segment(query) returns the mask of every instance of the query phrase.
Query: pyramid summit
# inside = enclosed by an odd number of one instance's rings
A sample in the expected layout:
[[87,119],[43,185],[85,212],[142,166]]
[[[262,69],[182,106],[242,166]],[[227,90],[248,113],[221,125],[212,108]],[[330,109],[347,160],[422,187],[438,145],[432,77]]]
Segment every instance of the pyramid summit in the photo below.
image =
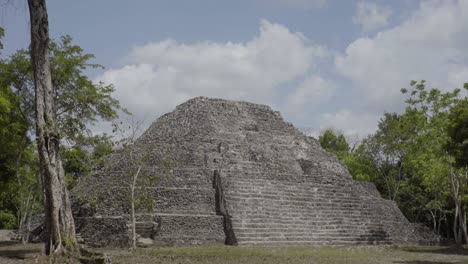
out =
[[[163,162],[169,160],[171,165],[171,175],[162,178],[153,186],[144,187],[154,198],[151,212],[137,212],[137,230],[141,243],[153,245],[181,245],[218,244],[263,245],[317,244],[380,244],[403,243],[433,243],[437,238],[421,225],[408,222],[397,206],[395,202],[383,199],[372,183],[354,181],[346,168],[334,155],[323,150],[314,138],[305,136],[291,124],[283,120],[280,113],[265,105],[201,97],[197,97],[177,106],[174,111],[164,115],[154,122],[132,146],[133,151],[150,151],[150,157],[145,165],[155,174],[159,173]],[[100,173],[80,182],[75,190],[75,215],[77,230],[84,242],[96,246],[128,245],[130,237],[128,199],[120,190],[119,179],[132,176],[125,174],[126,162],[119,162],[112,170]],[[92,193],[92,199],[77,198],[79,193]]]

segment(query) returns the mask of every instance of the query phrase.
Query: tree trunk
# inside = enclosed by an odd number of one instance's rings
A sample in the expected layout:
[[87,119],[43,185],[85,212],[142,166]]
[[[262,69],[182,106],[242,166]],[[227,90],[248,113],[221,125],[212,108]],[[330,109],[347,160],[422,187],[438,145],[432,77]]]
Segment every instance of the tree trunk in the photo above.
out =
[[18,212],[18,218],[19,222],[18,227],[18,232],[23,243],[24,229],[24,223],[25,199],[23,191],[22,177],[20,172],[20,168],[22,160],[23,151],[24,147],[23,147],[26,142],[26,133],[22,138],[19,148],[19,152],[16,160],[16,164],[15,168],[16,172],[16,176],[18,184],[20,199],[20,206]]
[[26,244],[27,242],[26,238],[25,240],[26,232],[26,223],[28,215],[28,210],[30,206],[31,200],[33,198],[29,192],[29,190],[27,196],[28,198],[23,210],[21,220],[20,222],[21,224],[19,228],[20,232],[21,240],[22,244]]
[[47,234],[48,238],[45,251],[47,255],[53,254],[62,255],[67,252],[73,251],[76,252],[77,246],[74,223],[72,215],[70,202],[64,178],[64,172],[59,151],[60,140],[54,108],[54,101],[50,65],[49,51],[48,47],[49,43],[49,32],[48,19],[45,0],[28,0],[30,16],[31,42],[31,56],[34,74],[36,110],[36,133],[37,147],[39,155],[41,176],[44,192],[44,204],[46,220]]
[[28,212],[25,212],[28,214],[26,222],[26,231],[24,239],[27,244],[29,241],[31,231],[31,226],[32,214],[34,209],[34,205],[36,202],[37,197],[38,193],[37,186],[33,188],[33,199]]

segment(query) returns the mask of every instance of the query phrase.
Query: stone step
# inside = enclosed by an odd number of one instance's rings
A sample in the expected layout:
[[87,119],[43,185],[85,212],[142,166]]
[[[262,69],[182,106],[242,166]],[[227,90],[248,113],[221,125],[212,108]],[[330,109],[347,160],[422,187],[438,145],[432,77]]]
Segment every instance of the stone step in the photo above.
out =
[[288,209],[288,203],[282,203],[281,205],[275,206],[264,203],[260,204],[260,203],[251,204],[245,203],[229,203],[227,206],[229,210],[237,214],[248,215],[253,215],[260,214],[281,216],[282,215],[294,215],[298,214],[301,215],[308,214],[312,215],[323,214],[350,214],[351,216],[356,215],[375,215],[370,209],[372,208],[361,206],[356,205],[348,206],[331,206],[324,205],[316,206],[312,203],[305,203],[301,204],[297,203],[291,203]]
[[236,239],[239,241],[251,240],[262,241],[294,241],[305,240],[303,241],[312,240],[347,240],[351,241],[374,240],[387,240],[387,235],[358,234],[319,234],[321,235],[315,234],[292,234],[286,233],[281,235],[261,236],[252,235],[246,236],[240,236],[236,234]]
[[341,219],[320,219],[310,220],[288,219],[273,219],[245,219],[239,220],[233,219],[232,222],[235,227],[248,227],[255,228],[268,227],[272,228],[275,227],[282,228],[289,225],[293,227],[301,226],[311,228],[309,227],[332,228],[335,226],[349,226],[372,225],[380,225],[389,223],[393,222],[388,222],[377,219],[369,219],[365,222],[355,221],[348,221]]
[[218,237],[206,236],[201,235],[199,236],[156,236],[153,241],[153,246],[185,246],[194,245],[192,246],[199,245],[215,245],[224,244],[225,239],[224,236],[216,236]]
[[[273,210],[283,213],[295,213],[300,212],[306,210],[318,212],[324,211],[326,212],[330,212],[334,210],[340,212],[350,212],[355,211],[358,209],[363,212],[368,212],[371,208],[371,207],[357,203],[350,204],[330,203],[317,203],[305,201],[293,201],[275,200],[265,201],[259,198],[258,197],[258,201],[233,201],[228,198],[227,203],[227,207],[238,212],[247,211],[245,212],[253,211],[255,212]],[[274,202],[278,203],[276,206]]]
[[367,224],[375,223],[377,224],[390,222],[383,220],[379,220],[376,218],[372,219],[361,220],[360,222],[358,218],[351,219],[353,218],[338,218],[340,217],[332,218],[325,217],[323,218],[316,218],[312,219],[302,218],[266,218],[264,217],[260,218],[235,218],[231,219],[233,223],[238,224],[274,224],[293,224],[298,225],[303,224],[319,226],[322,225],[344,225]]
[[237,212],[236,215],[233,219],[261,219],[260,221],[264,220],[273,219],[277,219],[279,220],[284,219],[301,220],[316,221],[328,219],[330,221],[341,220],[344,222],[357,220],[358,222],[362,221],[363,216],[368,216],[372,218],[372,215],[368,215],[354,212],[352,214],[348,214],[344,211],[333,213],[308,212],[301,214],[300,213],[294,214],[290,213],[264,212],[261,211],[257,212],[244,212]]
[[170,209],[172,210],[158,210],[158,214],[177,215],[197,215],[212,216],[217,215],[217,213],[213,211],[202,211],[198,210],[198,211],[193,209],[189,210],[174,210]]
[[[169,236],[176,236],[174,237],[183,236],[203,236],[219,238],[220,237],[224,237],[224,220],[222,216],[216,215],[177,214],[166,214],[158,213],[156,214],[141,214],[137,215],[137,221],[141,223],[137,224],[137,229],[141,231],[142,236],[146,237]],[[131,228],[130,222],[127,222],[127,229]]]
[[247,236],[245,235],[254,236],[273,236],[296,235],[315,235],[317,236],[322,234],[326,235],[330,234],[341,235],[361,235],[371,231],[369,230],[375,230],[368,227],[364,228],[362,227],[350,228],[346,229],[338,227],[340,229],[319,229],[313,230],[315,229],[301,228],[289,229],[271,228],[270,231],[266,230],[260,231],[254,229],[248,230],[240,228],[236,229],[235,236]]
[[350,197],[360,197],[361,193],[355,192],[350,188],[344,187],[321,187],[316,185],[310,186],[300,186],[299,187],[300,183],[281,186],[279,185],[275,186],[263,185],[256,185],[248,183],[239,184],[237,181],[232,183],[224,184],[224,186],[228,186],[226,190],[230,192],[249,193],[269,193],[274,194],[278,193],[286,195],[314,194],[317,195],[327,195],[334,194],[335,196]]
[[229,187],[225,193],[226,203],[229,211],[232,216],[232,225],[239,244],[259,244],[266,245],[297,244],[359,244],[390,243],[388,235],[382,231],[385,224],[391,222],[376,213],[371,202],[366,202],[351,183],[335,185],[317,183],[317,179],[312,176],[294,179],[297,181],[288,182],[283,180],[259,179],[254,177],[228,178],[224,184]]
[[324,205],[330,206],[331,205],[360,205],[365,206],[368,204],[363,204],[364,201],[357,199],[350,199],[340,198],[328,197],[328,199],[323,198],[317,199],[313,196],[309,197],[294,197],[292,196],[288,197],[284,197],[280,195],[264,195],[252,194],[243,196],[230,194],[225,196],[226,198],[239,203],[243,202],[247,202],[251,203],[255,202],[260,204],[265,203],[269,204],[272,201],[277,201],[287,203],[314,203],[315,206]]
[[325,183],[322,180],[329,178],[334,180],[337,176],[328,174],[322,175],[310,175],[299,173],[292,174],[287,172],[281,172],[275,173],[275,170],[270,171],[264,168],[259,168],[259,171],[246,170],[242,171],[238,170],[221,170],[220,174],[222,175],[224,182],[231,183],[235,182],[241,184],[251,183],[255,186],[261,186],[262,184],[271,185],[288,185],[302,183],[304,187],[308,186],[341,187],[347,187],[351,188],[355,182],[348,180],[344,180],[339,184],[334,184],[333,182]]
[[326,239],[318,240],[300,240],[292,241],[294,240],[284,241],[286,240],[280,241],[264,241],[252,240],[248,240],[238,241],[238,245],[243,246],[250,246],[255,245],[270,246],[293,245],[338,245],[355,244],[357,245],[362,244],[385,245],[393,243],[391,240],[369,240],[363,239],[357,240],[340,240],[336,239],[324,240]]
[[[304,230],[298,232],[311,232],[315,233],[326,232],[348,232],[353,231],[359,232],[372,229],[373,230],[382,230],[382,225],[348,225],[344,226],[340,225],[327,225],[329,226],[320,225],[294,224],[290,224],[291,232],[296,232],[296,230]],[[236,232],[238,231],[244,233],[269,233],[269,231],[253,231],[247,229],[261,229],[268,228],[274,232],[278,230],[284,230],[280,232],[290,232],[286,230],[288,225],[274,224],[259,225],[245,224],[244,225],[234,224],[233,226]]]
[[149,190],[154,198],[154,203],[153,210],[157,212],[174,211],[182,211],[205,212],[216,212],[215,191],[213,188],[166,188],[160,187],[158,188],[153,188]]
[[206,169],[198,167],[189,167],[187,168],[175,168],[170,176],[162,178],[158,183],[158,186],[165,187],[175,187],[198,188],[213,188],[213,184],[214,170],[210,169]]
[[358,207],[362,208],[364,207],[368,207],[368,204],[363,204],[363,201],[348,200],[338,199],[326,199],[328,200],[320,199],[320,200],[312,198],[300,198],[292,197],[272,196],[252,195],[244,197],[243,196],[239,196],[225,195],[226,199],[233,203],[241,205],[245,205],[245,203],[259,206],[264,205],[276,204],[279,202],[278,206],[285,205],[308,205],[315,208],[322,206],[329,207]]
[[331,190],[323,190],[317,191],[310,189],[303,189],[305,190],[298,189],[290,188],[282,188],[278,187],[274,188],[256,187],[249,186],[244,188],[241,186],[232,186],[226,190],[226,194],[236,194],[236,193],[244,195],[245,194],[252,194],[273,195],[296,196],[319,196],[317,197],[324,196],[329,196],[347,198],[360,198],[360,195],[353,195],[352,192],[339,189],[333,191]]
[[324,188],[319,190],[318,187],[302,188],[294,186],[295,185],[280,187],[282,186],[269,187],[271,186],[253,186],[251,185],[247,186],[237,185],[234,183],[228,187],[227,191],[230,193],[243,193],[272,194],[290,195],[295,196],[307,195],[311,194],[320,196],[321,195],[333,195],[339,197],[354,197],[358,198],[361,195],[353,193],[351,190],[347,190],[343,188],[330,188],[326,189]]

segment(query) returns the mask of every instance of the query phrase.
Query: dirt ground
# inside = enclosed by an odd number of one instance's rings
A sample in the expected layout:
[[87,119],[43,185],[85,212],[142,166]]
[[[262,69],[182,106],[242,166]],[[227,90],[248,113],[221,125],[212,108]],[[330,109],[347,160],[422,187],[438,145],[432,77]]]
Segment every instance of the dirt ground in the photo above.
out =
[[[404,246],[322,246],[308,247],[304,246],[290,247],[244,247],[222,246],[204,246],[199,247],[149,248],[141,248],[134,251],[126,249],[98,249],[111,256],[113,263],[148,264],[152,263],[169,264],[183,264],[187,263],[212,264],[236,263],[249,264],[317,263],[344,264],[449,264],[453,263],[460,264],[468,264],[468,248],[438,247]],[[39,244],[23,245],[9,239],[9,231],[0,230],[0,264],[17,264],[21,263],[30,264],[48,263],[47,257],[43,256],[43,245]]]

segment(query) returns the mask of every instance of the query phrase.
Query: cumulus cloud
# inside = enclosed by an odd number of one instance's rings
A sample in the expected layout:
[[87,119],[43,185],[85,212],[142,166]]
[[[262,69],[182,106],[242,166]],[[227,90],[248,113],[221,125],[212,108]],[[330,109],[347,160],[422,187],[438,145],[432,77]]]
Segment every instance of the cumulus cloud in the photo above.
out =
[[320,130],[324,130],[330,128],[344,133],[344,135],[351,138],[356,136],[363,137],[374,132],[377,127],[377,123],[380,117],[379,113],[365,112],[356,112],[352,110],[348,109],[342,109],[335,113],[325,113],[321,115]]
[[[322,129],[330,127],[341,130],[347,135],[359,134],[363,136],[374,131],[378,120],[385,111],[402,111],[403,101],[399,88],[407,87],[411,80],[426,79],[431,87],[449,89],[462,86],[468,79],[468,1],[424,1],[402,22],[365,37],[360,37],[351,42],[345,50],[329,52],[326,48],[314,44],[301,33],[293,32],[284,26],[266,21],[261,21],[259,33],[247,42],[202,42],[186,44],[170,39],[135,47],[127,56],[128,65],[106,71],[98,79],[116,86],[116,98],[139,118],[145,117],[151,121],[157,116],[172,109],[176,105],[195,96],[206,96],[249,101],[277,106],[285,115],[288,120],[294,119],[296,126],[307,125]],[[331,62],[336,72],[321,68],[317,71],[322,62],[330,58],[329,53],[336,53]]]
[[[106,71],[97,79],[105,82],[114,84],[116,89],[115,96],[125,106],[139,118],[148,118],[152,120],[157,116],[172,109],[176,105],[190,98],[197,96],[207,96],[272,104],[282,84],[290,82],[297,82],[307,77],[318,60],[326,55],[325,49],[319,46],[311,44],[301,33],[294,33],[283,25],[262,21],[259,34],[249,41],[244,43],[230,43],[202,42],[190,44],[184,44],[171,39],[135,47],[128,56],[129,64],[123,67]],[[298,93],[307,93],[307,87],[300,87]],[[310,89],[319,89],[317,86]]]
[[321,105],[321,103],[329,101],[335,92],[336,88],[336,84],[330,80],[326,80],[318,75],[312,74],[304,79],[294,91],[290,93],[286,101],[286,104],[283,108],[289,113],[297,115],[301,113],[309,114],[309,111],[314,109]]
[[444,89],[453,88],[449,85],[454,82],[463,82],[462,79],[467,77],[465,70],[468,64],[468,6],[468,1],[424,1],[410,17],[399,25],[379,32],[373,37],[362,37],[352,42],[343,54],[336,57],[335,64],[338,71],[353,82],[352,91],[354,101],[363,104],[354,104],[354,108],[364,108],[375,111],[397,111],[402,109],[402,99],[399,91],[401,87],[407,87],[410,80],[426,79],[430,85]]
[[391,10],[387,7],[381,6],[374,2],[359,2],[356,7],[356,12],[352,19],[354,23],[360,26],[362,31],[366,33],[382,28],[388,25],[388,20],[391,14]]

